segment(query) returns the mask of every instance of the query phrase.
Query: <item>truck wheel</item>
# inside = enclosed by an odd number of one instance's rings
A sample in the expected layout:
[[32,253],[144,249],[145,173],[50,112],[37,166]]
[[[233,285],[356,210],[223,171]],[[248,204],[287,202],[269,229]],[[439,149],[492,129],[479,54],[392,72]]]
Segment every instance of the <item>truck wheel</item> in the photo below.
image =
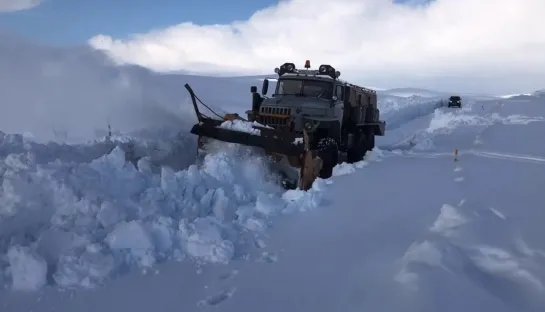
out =
[[367,146],[368,144],[365,135],[360,131],[358,131],[354,138],[354,143],[352,147],[347,151],[347,162],[350,163],[354,163],[362,160],[365,155],[367,151]]
[[339,151],[337,142],[331,138],[327,137],[319,140],[316,148],[317,154],[322,160],[323,164],[319,174],[320,178],[326,179],[332,176],[332,172],[334,167],[338,164]]

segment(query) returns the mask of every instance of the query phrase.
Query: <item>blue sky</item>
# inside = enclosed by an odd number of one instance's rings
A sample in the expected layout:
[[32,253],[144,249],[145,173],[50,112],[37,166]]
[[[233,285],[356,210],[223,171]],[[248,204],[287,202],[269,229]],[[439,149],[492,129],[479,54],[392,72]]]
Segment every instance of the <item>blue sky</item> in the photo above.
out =
[[[0,27],[27,37],[33,40],[51,44],[76,44],[83,43],[96,34],[107,34],[117,38],[124,37],[133,33],[145,32],[155,28],[160,28],[177,24],[186,21],[191,21],[198,24],[228,23],[237,20],[249,18],[255,11],[277,3],[277,0],[203,0],[199,1],[179,0],[44,0],[38,7],[28,10],[6,13],[0,13]],[[408,2],[416,0],[394,0],[394,2]]]
[[228,23],[234,20],[249,18],[255,11],[278,2],[274,0],[203,0],[199,1],[177,0],[47,0],[37,7],[29,10],[7,13],[0,13],[0,27],[32,39],[53,44],[72,44],[83,43],[94,35],[101,33],[111,35],[115,37],[123,37],[132,33],[143,32],[151,29],[174,25],[186,21],[190,21],[200,24]]

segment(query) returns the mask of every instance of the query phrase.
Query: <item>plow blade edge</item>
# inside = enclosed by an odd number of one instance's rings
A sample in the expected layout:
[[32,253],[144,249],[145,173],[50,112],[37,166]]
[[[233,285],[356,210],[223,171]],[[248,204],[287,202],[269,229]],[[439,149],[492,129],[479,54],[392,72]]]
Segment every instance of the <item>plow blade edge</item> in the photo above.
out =
[[273,129],[269,129],[260,127],[256,127],[261,133],[260,135],[218,127],[223,121],[210,120],[194,125],[190,133],[200,136],[225,142],[235,143],[243,145],[262,148],[268,152],[273,153],[281,154],[289,156],[297,156],[301,154],[305,151],[304,144],[294,144],[295,136],[279,133]]

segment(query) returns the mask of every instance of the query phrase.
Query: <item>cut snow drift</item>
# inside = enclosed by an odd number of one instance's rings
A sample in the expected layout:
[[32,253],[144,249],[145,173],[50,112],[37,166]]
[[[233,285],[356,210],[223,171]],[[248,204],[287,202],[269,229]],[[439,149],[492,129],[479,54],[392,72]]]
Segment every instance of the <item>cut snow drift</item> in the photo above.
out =
[[[5,279],[17,289],[37,289],[46,283],[46,275],[51,274],[55,283],[60,286],[93,286],[106,278],[125,271],[129,267],[149,268],[159,261],[189,258],[198,262],[227,263],[233,258],[244,256],[255,245],[267,227],[267,217],[277,214],[311,209],[319,204],[319,187],[308,192],[297,191],[283,192],[275,178],[265,171],[267,159],[256,156],[247,149],[229,144],[223,145],[221,151],[206,156],[200,169],[192,164],[188,169],[176,172],[167,167],[160,168],[160,174],[154,174],[149,157],[140,158],[135,164],[126,161],[126,153],[119,145],[109,153],[87,163],[53,161],[48,163],[36,162],[44,156],[36,153],[42,150],[59,153],[63,150],[36,148],[40,144],[32,143],[34,148],[7,155],[2,163],[3,181],[0,191],[0,230],[2,241],[0,253],[8,253],[8,263],[3,263]],[[9,141],[4,139],[3,148],[9,149]]]

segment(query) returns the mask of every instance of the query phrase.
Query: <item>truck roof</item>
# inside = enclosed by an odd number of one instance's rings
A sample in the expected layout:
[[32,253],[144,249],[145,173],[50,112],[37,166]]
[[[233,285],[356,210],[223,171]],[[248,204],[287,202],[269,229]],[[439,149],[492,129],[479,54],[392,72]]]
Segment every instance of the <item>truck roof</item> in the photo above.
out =
[[376,91],[371,89],[352,84],[344,80],[338,79],[334,79],[328,75],[316,74],[312,71],[306,72],[302,70],[298,70],[300,71],[296,73],[286,73],[279,77],[278,80],[285,79],[291,79],[302,78],[316,80],[333,82],[337,81],[341,84],[348,86],[353,87],[367,93],[376,94]]

